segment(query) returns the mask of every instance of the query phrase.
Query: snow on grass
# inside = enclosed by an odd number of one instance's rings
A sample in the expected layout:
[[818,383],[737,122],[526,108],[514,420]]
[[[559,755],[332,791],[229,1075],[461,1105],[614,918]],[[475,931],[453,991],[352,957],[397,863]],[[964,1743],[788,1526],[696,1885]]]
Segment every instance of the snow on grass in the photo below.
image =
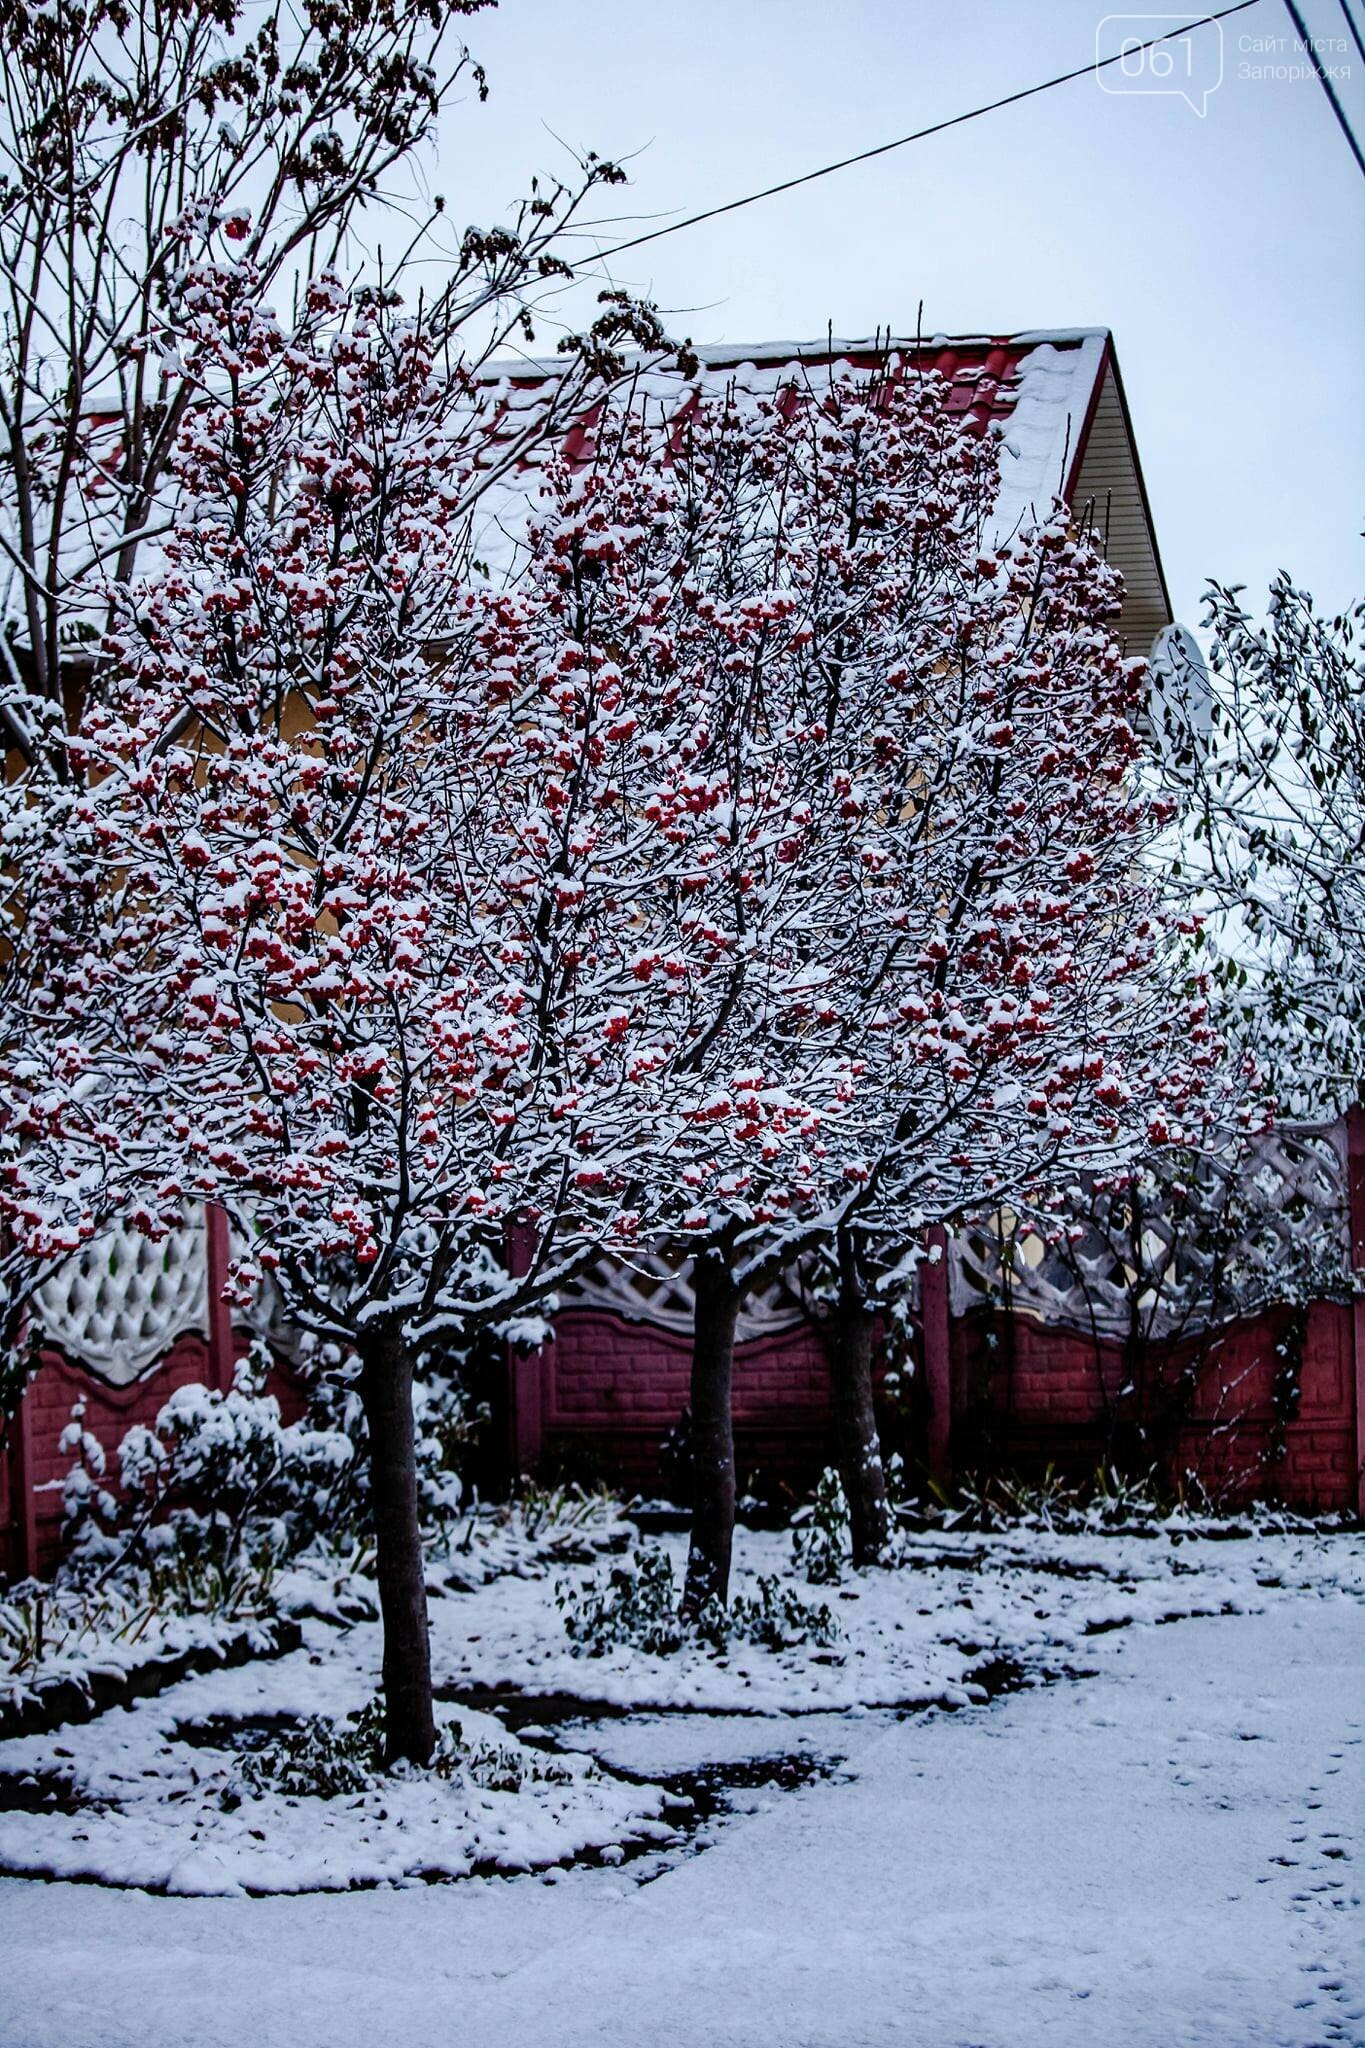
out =
[[[750,1640],[686,1640],[671,1654],[649,1654],[631,1642],[574,1643],[562,1612],[623,1564],[631,1533],[604,1508],[577,1530],[535,1529],[504,1515],[430,1565],[433,1670],[446,1715],[458,1723],[441,1771],[381,1773],[369,1763],[326,1796],[307,1787],[306,1755],[346,1731],[379,1689],[381,1638],[364,1580],[348,1589],[331,1564],[301,1565],[283,1590],[305,1622],[305,1649],[273,1663],[209,1673],[82,1727],[0,1744],[0,1804],[33,1809],[0,1812],[0,1869],[186,1893],[295,1892],[561,1866],[586,1856],[612,1863],[631,1848],[672,1839],[665,1791],[616,1777],[609,1765],[659,1772],[661,1716],[685,1712],[697,1720],[687,1754],[699,1762],[734,1748],[715,1716],[789,1716],[976,1704],[995,1691],[1084,1670],[1101,1635],[1197,1616],[1249,1614],[1305,1599],[1358,1603],[1365,1594],[1365,1537],[1268,1532],[1220,1540],[1174,1528],[1138,1535],[1063,1534],[1045,1530],[903,1535],[898,1564],[812,1590],[793,1569],[791,1534],[739,1532],[735,1594],[750,1600],[764,1578],[783,1596],[827,1600],[839,1623],[834,1639],[766,1648]],[[491,1695],[572,1735],[598,1758],[523,1742],[483,1711]],[[631,1716],[613,1741],[581,1726],[604,1709]],[[667,1538],[662,1548],[680,1577],[683,1539]]]
[[661,1791],[607,1776],[583,1753],[547,1754],[519,1741],[488,1715],[462,1708],[448,1723],[443,1768],[384,1772],[343,1757],[330,1794],[308,1790],[311,1750],[330,1728],[346,1739],[374,1690],[372,1630],[358,1643],[340,1642],[333,1654],[301,1652],[274,1665],[210,1674],[81,1728],[0,1744],[0,1770],[15,1788],[27,1786],[38,1808],[51,1793],[58,1810],[0,1812],[0,1868],[17,1873],[92,1880],[192,1895],[339,1890],[367,1884],[550,1867],[594,1849],[670,1838]]
[[[596,1656],[570,1641],[541,1581],[505,1581],[432,1606],[433,1658],[438,1680],[453,1696],[469,1686],[524,1693],[577,1695],[616,1708],[748,1713],[965,1705],[986,1698],[1005,1658],[1043,1675],[1083,1659],[1087,1639],[1104,1630],[1193,1616],[1254,1611],[1297,1588],[1365,1594],[1365,1541],[1348,1535],[1264,1534],[1227,1541],[1188,1536],[1178,1529],[1137,1536],[1082,1536],[1019,1530],[993,1534],[902,1536],[899,1566],[847,1575],[842,1586],[811,1588],[792,1570],[789,1535],[745,1530],[737,1541],[734,1593],[752,1598],[761,1579],[774,1578],[808,1600],[816,1594],[833,1609],[839,1632],[833,1644],[806,1642],[775,1651],[738,1640],[719,1650],[694,1640],[669,1655],[651,1655],[632,1643],[606,1644]],[[562,1592],[572,1598],[595,1574],[582,1568],[560,1574]],[[661,1542],[680,1579],[686,1541],[669,1536]]]

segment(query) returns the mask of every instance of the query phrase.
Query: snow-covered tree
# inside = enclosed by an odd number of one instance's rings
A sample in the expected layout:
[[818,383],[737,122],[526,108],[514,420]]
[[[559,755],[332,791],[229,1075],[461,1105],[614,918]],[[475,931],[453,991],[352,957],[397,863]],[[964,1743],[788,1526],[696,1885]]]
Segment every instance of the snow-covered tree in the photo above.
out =
[[688,1039],[676,1058],[703,1086],[683,1125],[665,1224],[692,1253],[697,1306],[691,1399],[696,1500],[688,1604],[726,1596],[735,1486],[729,1385],[736,1316],[749,1289],[814,1246],[839,1242],[845,1336],[838,1399],[850,1481],[860,1472],[860,1516],[875,1525],[879,1482],[868,1379],[869,1245],[914,1247],[923,1225],[1053,1174],[1197,1131],[1220,1099],[1221,1044],[1174,934],[1163,928],[1141,856],[1171,814],[1136,788],[1143,675],[1113,639],[1118,581],[1063,515],[995,545],[996,449],[949,414],[943,384],[892,359],[876,376],[793,377],[774,393],[678,392],[655,413],[632,397],[598,417],[591,483],[573,480],[599,527],[594,600],[622,674],[656,674],[679,735],[662,821],[678,852],[679,976],[688,975]]
[[[483,0],[290,7],[209,0],[166,6],[108,0],[19,1],[0,15],[0,701],[8,756],[4,885],[5,965],[12,990],[43,971],[27,941],[27,894],[34,861],[78,792],[84,768],[66,744],[118,668],[132,579],[162,573],[164,540],[186,516],[186,449],[222,431],[216,410],[230,396],[244,449],[187,515],[241,521],[250,488],[272,489],[272,451],[247,447],[281,398],[271,301],[309,325],[306,279],[332,262],[359,288],[378,279],[389,295],[423,257],[423,334],[467,397],[478,368],[515,336],[529,342],[539,302],[569,279],[564,232],[591,194],[622,179],[617,167],[588,155],[563,182],[537,183],[504,223],[451,230],[441,197],[404,204],[404,159],[421,149],[457,79],[486,92],[483,72],[451,33]],[[589,383],[613,375],[618,341],[652,346],[658,322],[621,295],[609,293],[587,332],[569,337],[555,400],[571,418]],[[491,396],[475,432],[481,458],[460,470],[468,502],[442,505],[450,526],[559,423],[554,404],[525,417]],[[39,1268],[24,1235],[0,1239],[0,1418],[8,1417],[29,1373],[24,1316]],[[137,1178],[110,1165],[99,1192],[87,1176],[84,1216],[111,1215]]]
[[272,286],[286,292],[301,261],[319,268],[343,250],[359,213],[376,201],[398,162],[430,132],[442,95],[462,72],[483,81],[464,48],[449,49],[450,24],[477,9],[471,0],[291,7],[199,0],[171,6],[109,0],[15,0],[0,20],[0,523],[6,591],[0,647],[9,742],[30,755],[79,708],[101,620],[87,585],[92,573],[127,580],[145,539],[167,524],[167,467],[195,386],[174,374],[181,325],[193,314],[199,269],[225,248],[238,247]]
[[1358,603],[1330,621],[1318,612],[1311,596],[1282,573],[1272,582],[1264,625],[1249,615],[1240,587],[1210,586],[1204,620],[1211,637],[1212,731],[1206,735],[1178,716],[1165,770],[1180,792],[1192,819],[1174,862],[1177,883],[1204,915],[1208,942],[1229,1016],[1248,1037],[1273,1074],[1282,1105],[1297,1113],[1329,1116],[1365,1099],[1365,682],[1360,645],[1365,606]]
[[[663,842],[648,815],[662,742],[649,719],[622,719],[619,681],[567,658],[525,657],[515,601],[469,578],[469,510],[503,450],[498,407],[417,316],[322,277],[287,333],[263,305],[253,265],[206,267],[184,352],[198,386],[172,456],[180,512],[155,571],[111,592],[103,688],[66,746],[73,773],[64,799],[36,807],[21,784],[8,800],[16,859],[5,995],[6,1215],[16,1247],[36,1263],[65,1255],[115,1210],[156,1235],[188,1198],[225,1202],[253,1238],[237,1284],[271,1273],[292,1318],[358,1352],[371,1448],[391,1753],[426,1758],[433,1738],[412,1436],[412,1368],[421,1347],[524,1310],[589,1248],[632,1231],[639,1133],[665,1131],[650,1045],[672,981],[640,974],[639,956],[659,952],[648,849]],[[502,1253],[512,1224],[531,1226],[529,1269],[512,1277]]]

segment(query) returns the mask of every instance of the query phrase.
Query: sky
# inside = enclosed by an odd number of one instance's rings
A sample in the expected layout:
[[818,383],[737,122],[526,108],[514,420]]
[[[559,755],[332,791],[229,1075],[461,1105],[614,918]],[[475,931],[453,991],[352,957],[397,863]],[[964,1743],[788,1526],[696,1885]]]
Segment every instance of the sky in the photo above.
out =
[[[1279,0],[1263,0],[1223,24],[1220,84],[1216,27],[1198,30],[1190,55],[1204,114],[1172,92],[1104,91],[1093,74],[956,130],[617,258],[614,279],[655,298],[675,333],[706,343],[916,331],[951,335],[1099,325],[1113,330],[1176,616],[1196,625],[1207,579],[1244,583],[1255,599],[1280,566],[1332,609],[1365,592],[1365,184]],[[601,212],[630,216],[613,239],[735,197],[1089,62],[1101,37],[1158,35],[1171,16],[1106,16],[1103,1],[847,0],[696,0],[662,9],[631,0],[505,0],[466,24],[467,41],[490,75],[486,105],[461,90],[422,173],[458,222],[501,219],[533,174],[566,173],[573,150],[629,159],[631,186],[606,196]],[[1338,88],[1365,138],[1365,64],[1349,39],[1341,0],[1302,0],[1310,32],[1327,40],[1319,61],[1345,69]],[[1364,34],[1365,0],[1346,0]]]

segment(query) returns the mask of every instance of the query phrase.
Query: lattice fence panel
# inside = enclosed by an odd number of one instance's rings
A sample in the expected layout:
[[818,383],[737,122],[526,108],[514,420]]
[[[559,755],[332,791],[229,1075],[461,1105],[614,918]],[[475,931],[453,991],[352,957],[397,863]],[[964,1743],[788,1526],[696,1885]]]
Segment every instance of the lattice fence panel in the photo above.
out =
[[[956,1233],[950,1254],[950,1300],[954,1315],[1007,1296],[1014,1307],[1047,1323],[1113,1336],[1125,1333],[1135,1305],[1148,1335],[1155,1337],[1206,1327],[1215,1318],[1209,1284],[1212,1255],[1172,1214],[1150,1203],[1142,1215],[1136,1263],[1116,1233],[1088,1223],[1064,1250],[1028,1224],[1012,1219],[983,1219]],[[1349,1282],[1350,1248],[1344,1127],[1284,1127],[1255,1141],[1249,1158],[1240,1164],[1239,1204],[1247,1217],[1225,1251],[1219,1309],[1222,1317],[1251,1312],[1311,1278],[1312,1292],[1340,1291]]]
[[[565,1309],[591,1308],[688,1336],[693,1331],[694,1301],[691,1259],[664,1251],[643,1251],[633,1254],[629,1265],[605,1258],[584,1277],[573,1290],[566,1290],[561,1301]],[[781,1278],[748,1299],[738,1318],[737,1341],[745,1341],[774,1335],[797,1326],[805,1319],[801,1301]]]
[[46,1340],[114,1386],[128,1385],[167,1352],[181,1335],[207,1331],[207,1282],[203,1213],[186,1209],[183,1222],[158,1243],[133,1230],[116,1228],[100,1236],[63,1264],[36,1292],[33,1315]]

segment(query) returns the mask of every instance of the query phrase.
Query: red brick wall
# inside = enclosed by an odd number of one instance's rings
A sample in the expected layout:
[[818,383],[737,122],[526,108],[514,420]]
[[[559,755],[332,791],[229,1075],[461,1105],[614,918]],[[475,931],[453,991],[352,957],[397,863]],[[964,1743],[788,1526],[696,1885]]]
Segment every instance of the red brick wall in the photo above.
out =
[[[1165,1438],[1168,1478],[1193,1474],[1218,1499],[1275,1498],[1313,1509],[1351,1509],[1356,1501],[1355,1400],[1352,1312],[1344,1305],[1318,1303],[1309,1312],[1294,1412],[1281,1422],[1275,1411],[1276,1380],[1290,1326],[1290,1312],[1276,1309],[1232,1325],[1204,1349],[1188,1343],[1167,1359],[1149,1360],[1141,1410],[1157,1422],[1155,1441]],[[977,1312],[953,1325],[955,1446],[959,1462],[1035,1473],[1048,1463],[1079,1473],[1091,1471],[1105,1452],[1107,1410],[1121,1418],[1138,1412],[1134,1399],[1120,1400],[1124,1362],[1118,1345],[1096,1346],[1084,1335],[1042,1325],[1023,1315],[1008,1319]],[[1172,1382],[1185,1367],[1194,1367],[1194,1387],[1183,1413],[1173,1400]]]
[[[1273,1400],[1287,1313],[1278,1311],[1232,1326],[1206,1353],[1188,1412],[1171,1434],[1167,1461],[1172,1478],[1191,1471],[1218,1497],[1262,1495],[1317,1509],[1352,1508],[1356,1490],[1355,1360],[1351,1309],[1320,1303],[1309,1314],[1296,1412],[1278,1424]],[[528,1465],[578,1476],[607,1478],[651,1495],[661,1490],[660,1445],[688,1402],[689,1340],[592,1311],[561,1316],[554,1342],[513,1372],[514,1398],[527,1402],[529,1428],[519,1432]],[[1116,1400],[1123,1364],[1116,1346],[1096,1351],[1086,1337],[1033,1322],[975,1313],[952,1323],[952,1453],[958,1469],[1037,1472],[1050,1463],[1081,1478],[1093,1472],[1106,1443],[1104,1389]],[[56,1447],[77,1398],[86,1401],[85,1426],[100,1439],[114,1475],[118,1442],[133,1423],[149,1423],[177,1385],[211,1378],[206,1344],[186,1336],[160,1366],[127,1388],[113,1389],[57,1354],[46,1354],[0,1465],[0,1573],[51,1565],[60,1536],[61,1486],[71,1460]],[[738,1346],[734,1382],[738,1479],[742,1491],[754,1478],[803,1490],[833,1455],[827,1370],[820,1339],[808,1328]],[[281,1371],[273,1387],[288,1421],[300,1413],[304,1398],[296,1380]],[[1189,1361],[1189,1347],[1165,1364],[1168,1375]]]
[[[659,1447],[689,1401],[690,1339],[591,1311],[571,1311],[559,1317],[555,1340],[539,1356],[543,1462],[568,1472],[599,1473],[652,1495],[662,1486]],[[822,1348],[813,1330],[800,1329],[737,1346],[734,1379],[737,1478],[741,1490],[758,1470],[805,1482],[832,1456],[827,1371]]]
[[[1202,1349],[1194,1343],[1149,1363],[1141,1410],[1164,1447],[1168,1479],[1193,1475],[1217,1499],[1273,1498],[1317,1510],[1353,1508],[1356,1488],[1354,1358],[1350,1309],[1319,1303],[1309,1313],[1294,1413],[1276,1417],[1276,1380],[1290,1315],[1281,1309],[1234,1325]],[[958,1469],[1036,1473],[1050,1464],[1078,1479],[1090,1476],[1106,1454],[1111,1417],[1133,1417],[1136,1404],[1120,1395],[1125,1370],[1120,1348],[1033,1321],[977,1312],[952,1322],[952,1455]],[[610,1479],[651,1494],[661,1487],[660,1446],[688,1401],[689,1340],[591,1310],[562,1315],[554,1342],[520,1370],[535,1377],[540,1468]],[[737,1348],[734,1387],[738,1479],[742,1490],[753,1475],[801,1489],[833,1456],[826,1362],[816,1333],[802,1329]],[[925,1418],[920,1414],[902,1447],[923,1457]],[[1191,1397],[1178,1402],[1170,1382],[1194,1367]]]

